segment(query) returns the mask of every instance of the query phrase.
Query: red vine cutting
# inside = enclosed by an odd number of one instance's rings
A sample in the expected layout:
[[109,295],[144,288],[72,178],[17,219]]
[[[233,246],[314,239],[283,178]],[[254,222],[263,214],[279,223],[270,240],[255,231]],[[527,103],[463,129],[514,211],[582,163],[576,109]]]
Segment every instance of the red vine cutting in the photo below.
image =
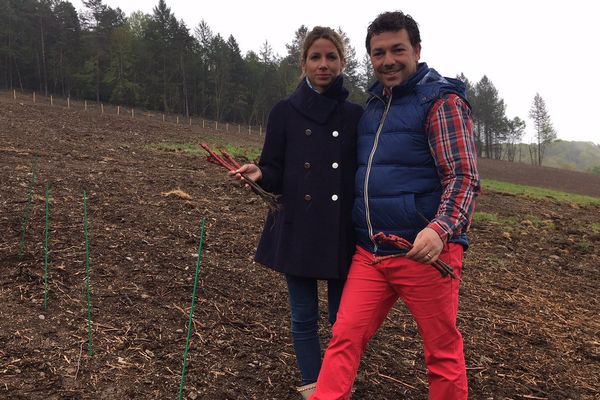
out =
[[[380,244],[387,245],[403,250],[407,252],[411,250],[414,244],[403,238],[395,235],[386,235],[382,232],[381,232],[373,236],[373,240]],[[453,279],[458,279],[454,273],[452,267],[439,259],[430,265],[440,272],[442,277],[450,276]],[[399,253],[380,257],[376,257],[372,264],[376,264],[386,259],[403,256],[407,253]]]
[[[212,150],[208,145],[204,143],[200,145],[209,155],[206,158],[208,162],[218,165],[225,168],[229,171],[234,171],[240,168],[240,164],[236,162],[234,158],[230,154],[223,150],[220,150],[221,156]],[[248,178],[245,174],[241,174],[244,181],[246,183],[252,188],[252,190],[262,198],[270,209],[274,211],[278,210],[280,206],[279,200],[280,196],[266,191],[255,182]]]

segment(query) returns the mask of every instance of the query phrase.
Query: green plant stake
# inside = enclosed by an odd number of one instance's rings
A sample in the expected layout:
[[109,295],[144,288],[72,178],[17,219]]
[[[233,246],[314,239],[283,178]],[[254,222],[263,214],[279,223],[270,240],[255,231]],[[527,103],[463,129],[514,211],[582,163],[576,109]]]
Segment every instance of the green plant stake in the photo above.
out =
[[181,381],[179,391],[179,400],[183,400],[183,392],[185,377],[186,366],[187,356],[189,346],[190,336],[194,311],[195,302],[197,287],[200,266],[201,258],[201,253],[204,236],[205,219],[203,217],[201,225],[201,233],[199,243],[197,259],[195,275],[192,298],[186,341],[184,355],[182,370]]
[[36,157],[33,162],[32,169],[32,179],[29,187],[27,204],[25,210],[22,227],[22,233],[19,252],[19,258],[21,258],[24,251],[26,232],[29,218],[31,209],[33,188],[34,186],[38,159]]
[[49,202],[48,187],[48,183],[46,183],[45,194],[45,231],[44,254],[44,309],[47,309],[48,303],[48,247],[49,225]]
[[86,194],[84,190],[84,229],[85,241],[86,263],[86,275],[87,297],[87,308],[88,330],[88,355],[91,356],[93,355],[92,344],[92,331],[91,308],[91,296],[90,285],[89,262],[89,252],[88,229],[87,217]]

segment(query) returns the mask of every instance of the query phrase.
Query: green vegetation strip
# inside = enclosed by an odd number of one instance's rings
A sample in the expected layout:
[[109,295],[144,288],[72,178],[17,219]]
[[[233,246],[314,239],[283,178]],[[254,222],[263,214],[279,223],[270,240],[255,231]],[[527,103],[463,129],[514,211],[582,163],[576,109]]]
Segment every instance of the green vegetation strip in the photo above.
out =
[[45,221],[44,258],[44,309],[47,309],[48,305],[48,248],[49,226],[49,196],[48,183],[46,183],[45,194]]
[[504,229],[511,230],[516,227],[523,225],[531,225],[539,228],[552,226],[552,222],[541,218],[539,216],[531,214],[517,216],[504,216],[493,213],[476,211],[473,215],[473,224],[486,223],[502,226]]
[[[188,143],[161,143],[159,144],[154,144],[148,145],[148,148],[157,151],[183,153],[189,155],[204,157],[207,153],[196,144]],[[214,146],[212,147],[222,148],[233,157],[239,160],[240,158],[252,161],[257,160],[260,155],[261,150],[259,147],[251,146],[244,146],[231,144],[227,143],[228,144]]]
[[203,217],[201,224],[201,231],[198,249],[197,260],[195,274],[190,312],[187,333],[183,362],[181,379],[179,391],[179,399],[181,400],[183,397],[183,391],[185,378],[186,364],[188,351],[189,347],[190,335],[192,329],[192,325],[195,303],[199,273],[201,260],[201,253],[204,236],[205,223],[205,219]]
[[600,205],[600,198],[557,191],[549,189],[502,182],[493,180],[482,180],[481,185],[485,192],[485,190],[504,193],[536,199],[541,199],[546,200],[550,199],[562,203],[566,203],[582,205]]
[[231,144],[227,144],[223,146],[226,151],[236,159],[242,157],[250,161],[257,161],[260,156],[261,150],[260,148],[251,146],[238,146]]
[[84,234],[85,238],[86,270],[86,276],[87,298],[87,309],[88,331],[88,355],[91,356],[93,355],[92,344],[92,331],[91,308],[91,295],[90,284],[89,261],[89,250],[88,229],[86,192],[84,191],[83,195],[84,205]]
[[148,145],[148,148],[159,151],[168,152],[174,152],[187,154],[189,155],[202,156],[206,153],[199,146],[195,144],[185,143],[162,143],[158,144],[154,144]]
[[25,209],[22,227],[22,233],[19,251],[19,258],[22,257],[24,250],[26,234],[31,209],[33,189],[35,181],[36,172],[38,159],[34,158],[32,166],[32,177],[28,192],[28,197],[27,204]]

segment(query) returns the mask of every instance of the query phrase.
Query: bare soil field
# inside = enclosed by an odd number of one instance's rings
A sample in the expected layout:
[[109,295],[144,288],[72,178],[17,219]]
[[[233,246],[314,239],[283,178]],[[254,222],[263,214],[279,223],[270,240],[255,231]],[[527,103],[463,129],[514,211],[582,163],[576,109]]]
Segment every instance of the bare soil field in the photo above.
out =
[[535,166],[523,163],[511,163],[504,161],[481,158],[478,163],[479,171],[483,179],[491,179],[523,185],[527,185],[546,188],[566,192],[596,197],[600,197],[600,176],[590,174],[576,171],[555,168],[542,166]]
[[[164,143],[228,143],[259,146],[262,138],[252,135],[219,133],[194,127],[10,102],[0,101],[0,394],[1,399],[174,399],[178,393],[200,232],[200,220],[206,218],[206,236],[202,253],[201,288],[197,297],[184,391],[186,399],[296,399],[297,374],[290,335],[286,287],[281,276],[252,262],[266,210],[260,199],[225,179],[224,170],[192,154],[156,150],[153,145]],[[600,207],[569,205],[486,192],[479,200],[478,211],[495,215],[496,219],[478,219],[473,226],[463,276],[459,324],[464,336],[471,399],[600,399]],[[370,345],[362,363],[355,387],[354,399],[427,399],[426,373],[416,328],[403,304],[397,304]],[[94,355],[87,356],[87,312],[83,210],[83,190],[87,195]],[[44,184],[48,183],[50,192],[49,273],[49,309],[43,309]],[[38,159],[32,206],[23,255],[18,255],[34,157]],[[192,198],[188,199],[164,194],[179,188]],[[482,168],[484,178],[503,180],[488,168]],[[323,317],[324,348],[329,329]],[[563,176],[555,173],[548,182],[557,183]],[[528,182],[540,182],[537,171]],[[519,177],[529,171],[519,167]]]

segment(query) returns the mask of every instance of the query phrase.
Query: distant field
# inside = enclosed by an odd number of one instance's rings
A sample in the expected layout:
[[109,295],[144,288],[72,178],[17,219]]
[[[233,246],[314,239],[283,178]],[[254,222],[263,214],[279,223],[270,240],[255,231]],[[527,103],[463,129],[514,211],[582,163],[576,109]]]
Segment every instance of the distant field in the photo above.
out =
[[478,158],[478,166],[480,174],[483,179],[487,179],[523,185],[533,186],[552,189],[565,192],[573,193],[600,198],[600,176],[574,171],[541,166],[534,166],[522,163],[513,163],[505,161],[494,160],[483,158]]
[[522,196],[533,199],[551,199],[560,203],[586,205],[600,205],[600,197],[593,197],[545,188],[534,186],[519,185],[514,183],[504,182],[488,179],[483,179],[481,183],[482,189],[485,191],[495,191],[495,192]]

